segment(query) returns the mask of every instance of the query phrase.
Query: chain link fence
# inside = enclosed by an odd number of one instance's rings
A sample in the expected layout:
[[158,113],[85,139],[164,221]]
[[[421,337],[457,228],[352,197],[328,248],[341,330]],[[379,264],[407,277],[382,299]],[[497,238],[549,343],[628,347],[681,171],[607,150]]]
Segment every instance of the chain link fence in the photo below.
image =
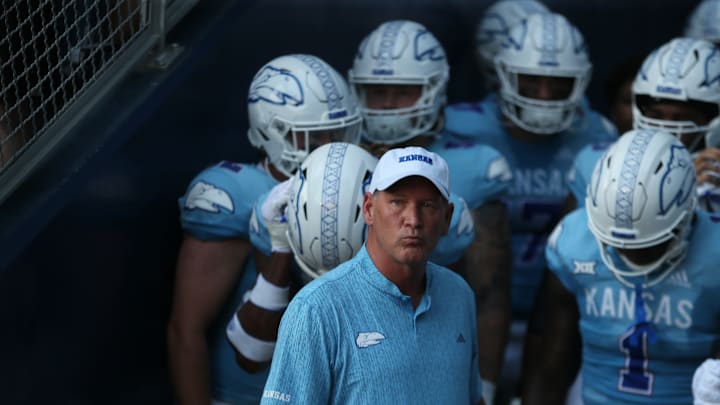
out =
[[85,115],[94,103],[98,101],[134,67],[154,53],[161,55],[164,51],[164,39],[166,32],[196,4],[198,0],[0,0],[2,7],[0,11],[0,202]]

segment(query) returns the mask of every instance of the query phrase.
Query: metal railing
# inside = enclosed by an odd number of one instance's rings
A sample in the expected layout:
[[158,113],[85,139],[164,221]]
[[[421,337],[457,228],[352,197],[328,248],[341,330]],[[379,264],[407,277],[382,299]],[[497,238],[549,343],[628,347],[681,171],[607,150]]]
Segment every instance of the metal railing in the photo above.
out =
[[179,50],[178,46],[165,47],[165,35],[199,0],[17,0],[3,2],[0,11],[0,203],[43,161],[53,149],[117,83],[142,62],[148,61],[152,67],[165,68]]

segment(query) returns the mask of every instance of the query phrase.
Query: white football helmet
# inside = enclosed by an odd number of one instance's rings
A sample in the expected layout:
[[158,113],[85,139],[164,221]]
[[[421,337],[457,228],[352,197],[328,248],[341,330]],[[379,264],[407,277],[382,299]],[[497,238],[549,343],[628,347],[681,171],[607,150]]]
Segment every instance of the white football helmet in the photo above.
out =
[[687,37],[699,39],[704,39],[720,45],[720,0],[705,0],[698,4],[688,18],[684,34]]
[[[695,172],[690,154],[680,141],[668,132],[651,130],[633,130],[626,133],[610,147],[596,165],[588,189],[586,200],[589,228],[597,240],[604,264],[622,280],[626,277],[646,276],[656,271],[654,283],[659,282],[683,260],[687,252],[690,225],[696,204],[695,183]],[[668,242],[667,250],[654,262],[643,265],[635,263],[615,249],[642,249],[656,246]]]
[[[361,43],[349,73],[349,81],[357,97],[364,120],[364,135],[370,142],[386,144],[397,144],[417,136],[430,134],[437,131],[442,110],[446,103],[446,89],[449,76],[449,68],[444,49],[437,39],[423,25],[410,21],[399,20],[383,23],[368,35]],[[411,107],[387,110],[367,108],[364,86],[368,84],[381,84],[416,85],[422,86],[422,94],[415,104]]]
[[288,238],[291,249],[299,266],[308,280],[315,278],[354,256],[364,244],[366,228],[362,211],[363,198],[377,162],[376,158],[359,146],[346,143],[331,143],[322,146],[311,152],[292,178],[290,197],[285,213],[288,223]]
[[[495,60],[496,71],[500,82],[500,91],[502,111],[517,126],[527,131],[537,134],[554,134],[569,128],[576,117],[587,86],[591,77],[592,66],[589,60],[584,40],[580,32],[561,15],[553,13],[531,14],[527,19],[521,21],[512,28]],[[517,78],[519,74],[569,78],[573,80],[569,96],[562,100],[545,100],[521,96]]]
[[[720,146],[720,51],[711,43],[704,40],[685,38],[675,38],[652,52],[645,60],[633,83],[633,119],[635,128],[648,128],[663,129],[676,135],[698,133],[690,147],[691,152],[695,150],[704,136],[707,146]],[[674,121],[651,118],[643,114],[644,107],[658,100],[670,100],[691,103],[711,117],[715,117],[706,126],[690,121]]]
[[356,143],[360,141],[361,120],[356,101],[343,77],[324,61],[312,55],[295,54],[278,57],[262,67],[251,82],[248,99],[249,125],[248,136],[251,144],[264,150],[272,164],[289,178],[313,148],[329,141],[339,141]]
[[490,6],[484,13],[477,25],[475,35],[475,41],[476,55],[486,88],[491,91],[497,90],[499,86],[494,60],[503,42],[507,38],[512,27],[531,14],[549,12],[546,6],[536,0],[499,0]]

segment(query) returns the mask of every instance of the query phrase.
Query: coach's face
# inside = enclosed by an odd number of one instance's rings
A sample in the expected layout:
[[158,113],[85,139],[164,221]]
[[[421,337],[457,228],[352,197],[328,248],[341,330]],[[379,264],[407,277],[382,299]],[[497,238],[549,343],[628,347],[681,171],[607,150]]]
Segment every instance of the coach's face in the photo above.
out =
[[375,238],[380,251],[375,252],[398,264],[411,266],[425,263],[441,237],[447,233],[453,211],[453,205],[443,198],[438,189],[429,180],[419,176],[412,176],[400,180],[385,190],[372,193],[366,193],[363,206],[363,213],[369,228],[368,238]]

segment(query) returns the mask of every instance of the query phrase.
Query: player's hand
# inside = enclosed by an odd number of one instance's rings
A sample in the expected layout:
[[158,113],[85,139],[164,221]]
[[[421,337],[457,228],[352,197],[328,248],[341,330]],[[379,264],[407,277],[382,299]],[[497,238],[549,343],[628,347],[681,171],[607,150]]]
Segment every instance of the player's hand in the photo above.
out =
[[291,187],[291,180],[289,179],[278,184],[272,188],[261,207],[261,212],[262,218],[268,230],[271,240],[271,252],[290,253],[290,246],[286,235],[287,227],[287,222],[284,215],[285,209],[289,199]]
[[695,404],[709,405],[710,404],[720,404],[720,360],[716,359],[706,359],[695,371],[692,381],[692,390]]
[[695,171],[697,178],[697,184],[701,185],[706,183],[720,188],[720,148],[706,148],[697,154],[694,160]]

